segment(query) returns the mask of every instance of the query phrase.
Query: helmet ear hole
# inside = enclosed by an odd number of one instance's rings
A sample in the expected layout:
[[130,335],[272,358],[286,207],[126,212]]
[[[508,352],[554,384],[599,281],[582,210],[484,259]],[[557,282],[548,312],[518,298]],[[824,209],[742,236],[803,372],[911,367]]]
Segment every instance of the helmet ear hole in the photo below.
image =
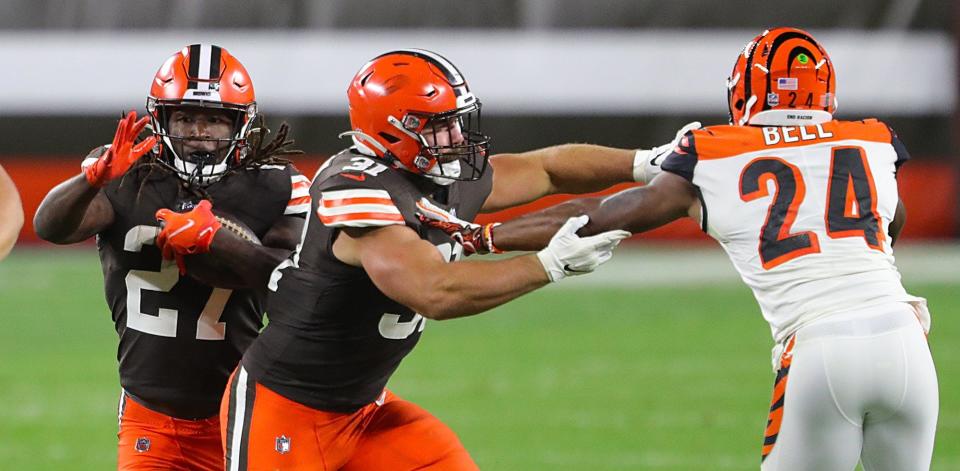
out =
[[385,132],[379,132],[378,135],[391,144],[395,144],[401,141],[400,140],[400,139],[395,136],[392,135]]

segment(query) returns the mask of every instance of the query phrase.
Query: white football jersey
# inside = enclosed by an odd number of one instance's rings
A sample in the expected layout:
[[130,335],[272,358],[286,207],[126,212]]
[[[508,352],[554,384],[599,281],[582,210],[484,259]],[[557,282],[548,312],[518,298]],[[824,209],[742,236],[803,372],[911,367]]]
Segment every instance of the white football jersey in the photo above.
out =
[[904,291],[893,257],[888,228],[899,202],[895,170],[909,155],[894,133],[883,123],[874,119],[854,122],[836,121],[800,127],[713,126],[688,133],[674,152],[663,161],[663,170],[684,176],[698,188],[702,198],[702,228],[723,246],[745,283],[752,289],[777,343],[783,341],[804,324],[835,312],[893,301],[922,302]]

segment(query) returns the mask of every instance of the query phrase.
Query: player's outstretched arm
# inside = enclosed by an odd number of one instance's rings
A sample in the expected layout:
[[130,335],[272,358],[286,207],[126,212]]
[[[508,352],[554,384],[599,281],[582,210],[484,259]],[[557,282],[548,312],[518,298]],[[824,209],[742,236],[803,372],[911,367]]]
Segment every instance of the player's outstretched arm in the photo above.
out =
[[491,157],[490,161],[494,176],[492,190],[482,208],[482,212],[490,212],[526,203],[547,195],[558,193],[587,193],[600,190],[616,184],[633,181],[631,170],[635,151],[587,144],[564,144],[516,154],[498,154]]
[[659,172],[659,161],[676,147],[677,143],[689,130],[700,128],[700,122],[693,122],[686,125],[679,131],[671,142],[651,149],[623,149],[587,144],[567,144],[549,147],[522,153],[493,155],[490,159],[494,172],[493,188],[482,208],[482,212],[490,212],[530,202],[547,195],[561,193],[581,194],[599,191],[619,183],[632,182],[649,183]]
[[581,235],[590,235],[612,230],[620,229],[635,233],[643,232],[666,224],[687,215],[696,215],[699,210],[699,199],[693,185],[683,178],[671,173],[663,173],[647,186],[625,190],[609,196],[576,199],[520,217],[492,228],[493,243],[501,250],[537,250],[545,246],[551,235],[569,217],[581,214],[588,215],[591,221],[577,233]]
[[396,301],[431,319],[447,319],[467,316],[483,312],[564,277],[590,272],[610,258],[615,247],[628,233],[618,231],[582,238],[574,233],[586,222],[586,218],[575,218],[565,223],[556,233],[547,248],[537,253],[497,261],[461,262],[446,263],[435,246],[419,238],[417,234],[406,226],[391,226],[369,230],[345,229],[334,244],[334,254],[344,262],[356,266],[362,266],[379,289]]
[[50,191],[43,200],[34,218],[35,231],[42,239],[59,244],[69,244],[84,240],[100,232],[113,222],[114,212],[109,200],[99,191],[102,187],[125,174],[131,165],[154,146],[156,138],[151,136],[139,142],[135,141],[148,122],[148,117],[137,119],[136,113],[131,111],[119,122],[112,144],[94,149],[83,161],[81,174],[65,181]]
[[6,257],[13,247],[16,241],[24,222],[24,215],[20,198],[14,183],[1,165],[0,167],[0,222],[0,256],[0,260]]

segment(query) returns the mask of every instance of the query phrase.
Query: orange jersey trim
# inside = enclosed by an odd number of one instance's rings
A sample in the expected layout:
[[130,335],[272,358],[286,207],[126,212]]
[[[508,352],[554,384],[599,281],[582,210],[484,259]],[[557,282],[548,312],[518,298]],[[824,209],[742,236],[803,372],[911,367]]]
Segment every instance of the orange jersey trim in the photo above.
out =
[[389,198],[365,197],[352,197],[354,198],[332,199],[322,199],[323,207],[330,208],[346,206],[357,204],[373,204],[393,206],[393,201]]
[[329,216],[319,215],[322,223],[328,225],[346,221],[353,221],[364,220],[368,221],[372,220],[393,223],[397,222],[401,223],[404,221],[403,216],[399,214],[372,212],[362,212],[360,213],[351,213],[333,216]]
[[819,125],[797,126],[713,126],[694,131],[694,149],[699,160],[722,159],[742,154],[773,149],[796,147],[822,142],[833,142],[852,139],[883,143],[891,143],[893,137],[887,125],[875,119],[869,119],[861,121],[832,121]]
[[289,201],[288,206],[294,206],[302,204],[308,203],[312,200],[310,196],[303,196],[305,197],[294,198]]

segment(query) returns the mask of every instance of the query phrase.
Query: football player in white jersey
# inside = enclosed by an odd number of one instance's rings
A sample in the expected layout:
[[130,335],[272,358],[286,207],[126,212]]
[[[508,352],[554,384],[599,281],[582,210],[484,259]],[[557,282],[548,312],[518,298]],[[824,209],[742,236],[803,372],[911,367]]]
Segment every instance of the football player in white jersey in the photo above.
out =
[[[904,291],[891,249],[903,225],[905,213],[897,191],[896,172],[909,155],[893,131],[879,120],[836,121],[835,70],[825,50],[806,32],[793,28],[775,28],[758,35],[741,51],[727,84],[731,124],[686,132],[672,153],[662,160],[662,171],[648,185],[601,198],[578,199],[496,226],[480,228],[449,218],[437,223],[458,239],[481,239],[476,245],[508,250],[531,250],[543,247],[559,226],[571,215],[586,214],[591,218],[582,235],[617,229],[641,232],[689,215],[723,246],[745,283],[751,287],[775,339],[774,366],[777,374],[763,448],[761,470],[854,470],[859,460],[867,471],[929,469],[938,413],[938,381],[926,339],[930,319],[924,300]],[[661,170],[654,165],[639,165],[649,173]]]

